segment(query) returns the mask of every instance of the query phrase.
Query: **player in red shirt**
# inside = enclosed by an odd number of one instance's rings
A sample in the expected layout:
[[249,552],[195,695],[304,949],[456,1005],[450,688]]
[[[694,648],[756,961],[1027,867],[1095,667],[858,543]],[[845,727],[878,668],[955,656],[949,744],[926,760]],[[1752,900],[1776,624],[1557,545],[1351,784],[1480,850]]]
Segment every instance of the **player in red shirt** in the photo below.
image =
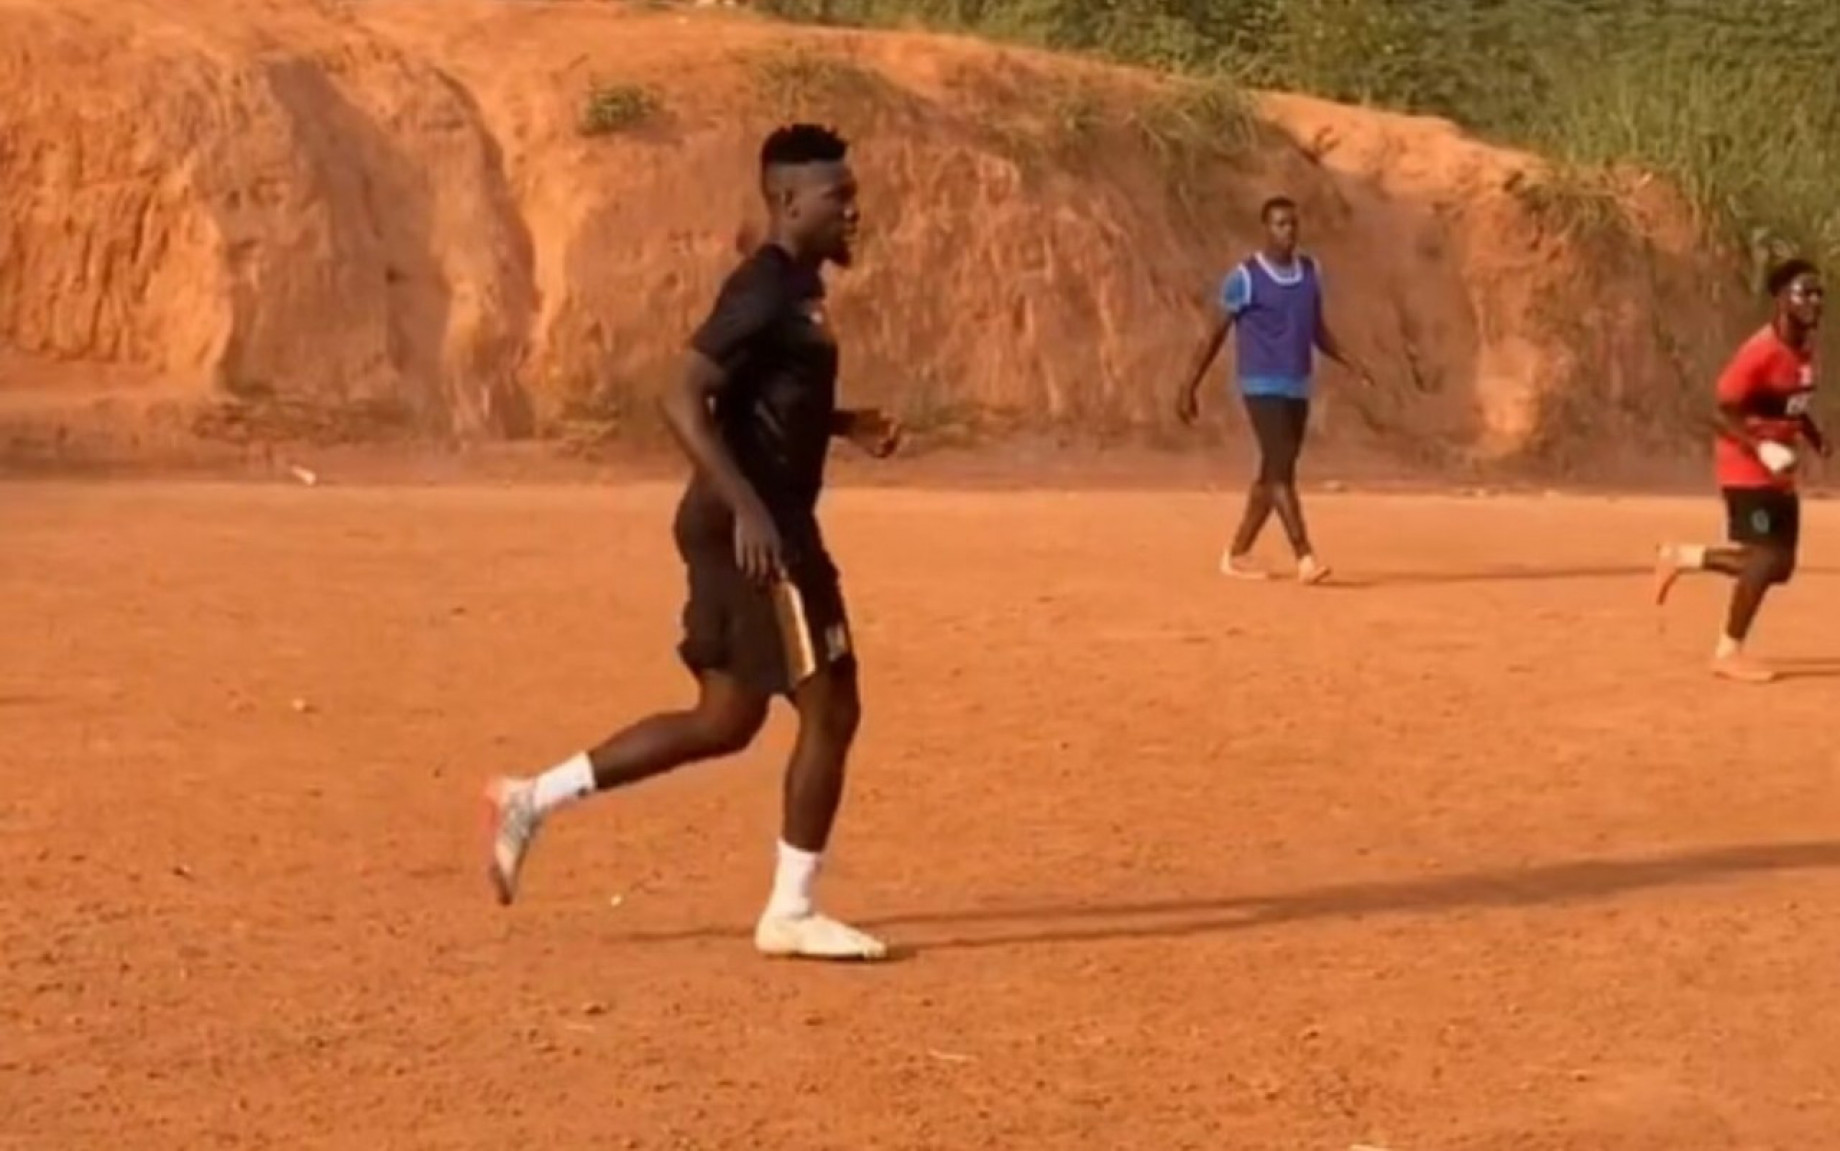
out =
[[1726,504],[1729,546],[1663,545],[1658,556],[1656,599],[1660,604],[1683,571],[1715,571],[1735,578],[1725,629],[1718,642],[1713,662],[1714,673],[1741,682],[1764,683],[1774,679],[1774,672],[1747,659],[1742,647],[1769,586],[1788,582],[1795,568],[1800,522],[1800,503],[1796,488],[1799,445],[1805,442],[1825,458],[1831,446],[1810,414],[1815,384],[1815,336],[1823,308],[1824,290],[1817,267],[1809,261],[1794,258],[1772,269],[1766,285],[1775,305],[1772,321],[1742,344],[1718,379],[1715,473]]

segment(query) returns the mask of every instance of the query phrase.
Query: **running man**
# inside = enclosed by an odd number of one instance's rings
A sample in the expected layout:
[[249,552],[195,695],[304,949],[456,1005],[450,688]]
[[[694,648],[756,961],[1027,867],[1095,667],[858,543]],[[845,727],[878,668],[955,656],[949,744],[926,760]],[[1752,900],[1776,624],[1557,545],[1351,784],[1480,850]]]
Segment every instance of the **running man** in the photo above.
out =
[[1219,308],[1192,363],[1186,384],[1178,396],[1177,414],[1184,424],[1192,424],[1199,414],[1198,393],[1202,381],[1236,322],[1238,327],[1236,379],[1260,452],[1259,474],[1249,489],[1243,518],[1219,565],[1224,575],[1262,580],[1267,574],[1251,564],[1250,553],[1275,508],[1297,561],[1297,577],[1304,583],[1318,583],[1328,576],[1309,539],[1294,478],[1307,428],[1313,381],[1314,353],[1318,350],[1356,375],[1366,387],[1374,385],[1371,373],[1344,350],[1324,319],[1321,275],[1315,258],[1298,252],[1299,218],[1295,202],[1282,196],[1268,200],[1260,211],[1267,238],[1263,249],[1236,266],[1226,277],[1218,301]]
[[773,886],[755,933],[756,948],[767,955],[872,960],[886,955],[883,942],[817,912],[813,890],[843,791],[846,761],[860,717],[857,666],[838,573],[828,555],[816,515],[830,438],[846,437],[880,459],[896,449],[900,429],[880,411],[842,411],[835,405],[839,352],[824,315],[823,265],[848,266],[858,223],[857,187],[843,139],[824,127],[799,123],[771,133],[759,154],[769,222],[765,238],[728,277],[712,311],[693,337],[684,380],[661,404],[666,421],[695,468],[676,513],[673,536],[688,573],[680,656],[698,682],[698,698],[692,709],[650,716],[533,778],[498,778],[486,790],[493,844],[488,872],[502,904],[514,900],[521,869],[543,820],[574,801],[748,747],[761,729],[774,696],[787,696],[798,714],[798,733],[785,778],[783,819]]
[[1796,488],[1797,445],[1804,440],[1825,458],[1832,447],[1810,413],[1815,386],[1815,342],[1825,294],[1817,267],[1805,259],[1791,259],[1771,270],[1766,285],[1774,306],[1772,321],[1741,344],[1716,383],[1715,473],[1726,506],[1728,546],[1663,544],[1657,558],[1656,601],[1663,604],[1674,582],[1686,571],[1711,571],[1734,578],[1725,627],[1717,642],[1712,667],[1715,674],[1741,682],[1768,683],[1775,673],[1745,656],[1744,645],[1769,587],[1789,582],[1796,565],[1800,526],[1800,503]]

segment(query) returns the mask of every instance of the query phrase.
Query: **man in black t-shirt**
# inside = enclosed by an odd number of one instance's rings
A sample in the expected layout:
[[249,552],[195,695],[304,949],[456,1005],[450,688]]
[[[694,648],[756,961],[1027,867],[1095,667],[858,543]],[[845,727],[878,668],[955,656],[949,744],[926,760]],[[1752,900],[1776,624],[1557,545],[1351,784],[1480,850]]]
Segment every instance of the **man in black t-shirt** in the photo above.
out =
[[488,870],[502,904],[512,902],[523,862],[543,818],[570,801],[745,748],[761,729],[772,697],[789,697],[800,724],[785,783],[785,805],[774,888],[755,931],[756,948],[769,955],[874,959],[886,955],[882,942],[816,911],[812,891],[842,793],[846,759],[860,716],[855,653],[839,581],[815,517],[830,438],[844,436],[881,458],[896,448],[899,428],[879,411],[843,411],[836,406],[838,351],[824,315],[823,264],[848,265],[858,221],[857,190],[844,141],[826,128],[800,124],[776,130],[762,146],[760,176],[770,218],[768,237],[730,274],[710,315],[694,335],[685,380],[662,404],[669,426],[696,468],[675,516],[674,537],[689,577],[680,654],[700,685],[694,709],[652,716],[533,779],[500,778],[487,789],[493,852]]

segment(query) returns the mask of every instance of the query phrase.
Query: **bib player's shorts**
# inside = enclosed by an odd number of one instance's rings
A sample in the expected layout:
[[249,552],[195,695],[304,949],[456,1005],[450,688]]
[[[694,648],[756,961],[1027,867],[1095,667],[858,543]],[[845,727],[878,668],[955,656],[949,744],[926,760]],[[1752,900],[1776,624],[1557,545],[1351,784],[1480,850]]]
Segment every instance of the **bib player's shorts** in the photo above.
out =
[[686,569],[688,593],[682,616],[683,636],[678,648],[681,660],[694,673],[719,670],[760,696],[790,696],[797,687],[822,669],[854,664],[853,642],[838,573],[816,532],[785,539],[786,578],[764,587],[753,582],[737,567],[732,542],[678,532],[677,545]]
[[1245,395],[1243,400],[1260,454],[1259,481],[1270,484],[1294,484],[1296,476],[1297,463],[1306,435],[1311,404],[1306,399],[1272,395]]

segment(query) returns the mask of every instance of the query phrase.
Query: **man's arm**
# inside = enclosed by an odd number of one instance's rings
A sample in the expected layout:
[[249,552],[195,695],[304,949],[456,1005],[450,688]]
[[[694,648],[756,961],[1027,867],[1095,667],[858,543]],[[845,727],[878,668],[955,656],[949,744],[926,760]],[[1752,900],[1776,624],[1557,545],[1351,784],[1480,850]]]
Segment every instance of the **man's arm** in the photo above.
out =
[[876,459],[886,458],[896,450],[902,436],[898,420],[879,408],[859,409],[839,409],[833,413],[830,426],[830,437],[847,439]]
[[1716,407],[1714,421],[1715,431],[1741,445],[1753,455],[1757,453],[1759,442],[1749,431],[1745,424],[1743,410],[1740,404],[1720,402]]
[[713,421],[712,402],[729,385],[731,369],[745,350],[777,320],[786,304],[783,287],[776,279],[745,268],[730,278],[709,317],[694,335],[680,382],[660,399],[660,412],[677,443],[735,516],[737,562],[752,578],[765,579],[780,567],[780,541],[767,508],[726,447]]
[[728,371],[701,351],[694,348],[690,351],[678,386],[667,391],[660,401],[661,414],[676,441],[699,473],[706,477],[724,502],[737,517],[765,514],[764,503],[739,469],[716,429],[711,412],[712,399],[727,385]]
[[1197,395],[1200,384],[1222,348],[1230,332],[1235,317],[1225,312],[1217,312],[1210,320],[1200,344],[1192,355],[1182,394],[1191,400]]
[[1373,377],[1365,365],[1350,355],[1332,331],[1324,314],[1319,312],[1317,320],[1314,344],[1322,353],[1358,377],[1366,384],[1373,384]]
[[1759,383],[1760,355],[1747,343],[1731,359],[1721,373],[1715,386],[1716,402],[1713,423],[1717,433],[1741,445],[1754,456],[1758,452],[1759,442],[1746,425],[1745,406]]
[[1200,384],[1224,345],[1236,317],[1249,301],[1250,286],[1243,269],[1236,268],[1226,279],[1200,344],[1192,356],[1183,386],[1177,397],[1177,415],[1185,423],[1191,423],[1198,415],[1197,397]]
[[1824,432],[1811,414],[1805,413],[1800,417],[1802,435],[1810,445],[1814,447],[1817,453],[1824,457],[1829,454],[1831,445]]
[[1765,440],[1753,434],[1746,425],[1746,404],[1757,391],[1767,387],[1769,355],[1761,344],[1746,344],[1732,359],[1718,381],[1716,425],[1720,434],[1741,445],[1773,475],[1782,474],[1794,465],[1795,454],[1788,446]]
[[1315,344],[1320,351],[1331,359],[1352,371],[1357,370],[1357,365],[1353,363],[1332,331],[1326,319],[1319,317],[1317,325]]

